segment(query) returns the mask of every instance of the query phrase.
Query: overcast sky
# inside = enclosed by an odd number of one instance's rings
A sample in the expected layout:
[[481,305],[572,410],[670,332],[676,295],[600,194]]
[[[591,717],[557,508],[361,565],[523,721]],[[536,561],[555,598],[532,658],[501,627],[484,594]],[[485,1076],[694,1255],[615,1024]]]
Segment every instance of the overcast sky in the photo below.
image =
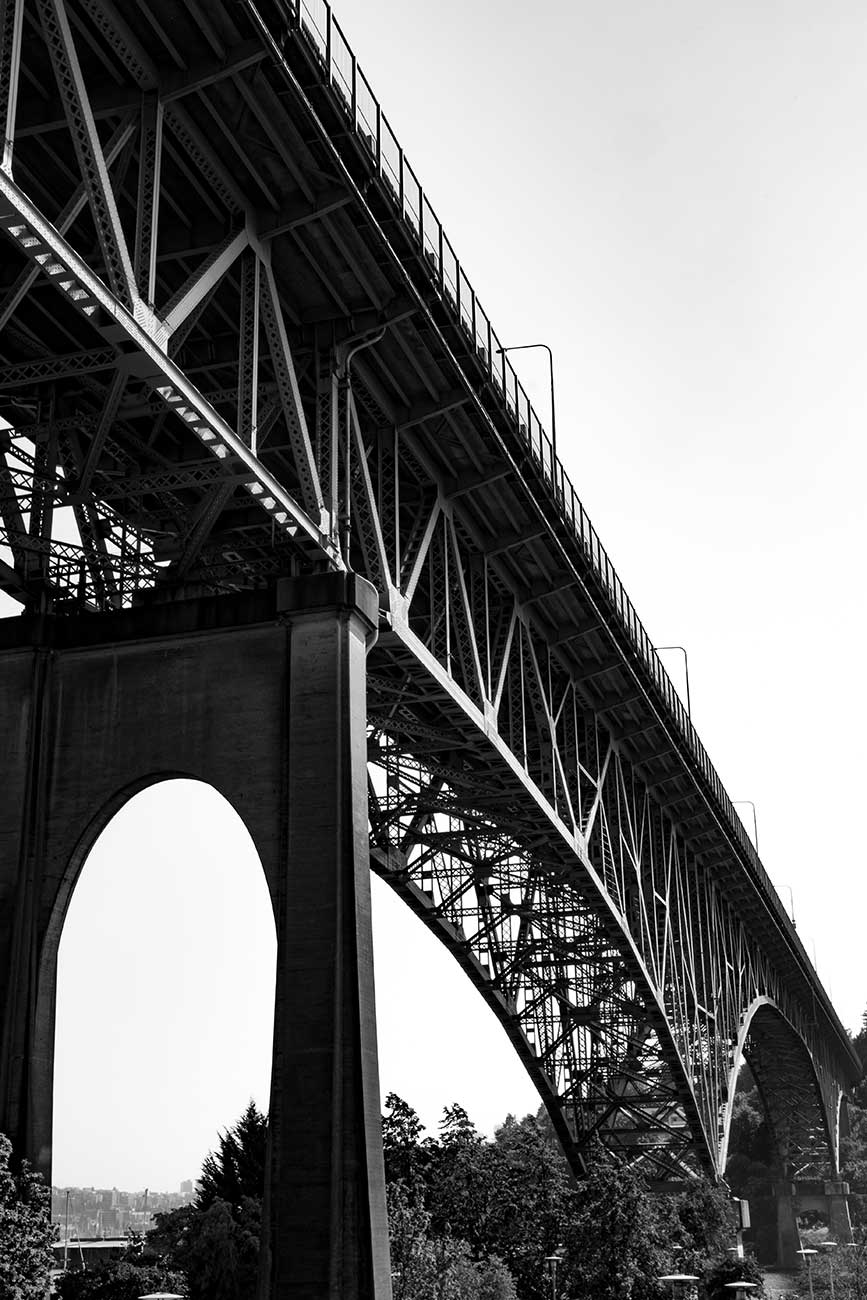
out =
[[[653,640],[687,646],[694,721],[732,797],[756,802],[760,855],[786,902],[792,889],[798,927],[845,1024],[855,1029],[867,1002],[863,931],[867,894],[861,833],[865,702],[863,589],[864,317],[867,309],[866,14],[862,3],[681,0],[539,0],[532,6],[510,0],[346,0],[336,12],[500,336],[508,344],[545,340],[555,351],[559,440],[565,463]],[[55,1182],[162,1189],[196,1175],[204,1152],[252,1095],[267,1105],[274,940],[264,883],[250,840],[229,808],[203,786],[140,795],[107,830],[83,872],[64,931],[58,1010]],[[382,1089],[399,1091],[433,1126],[443,1105],[459,1099],[486,1132],[507,1114],[535,1108],[535,1097],[502,1032],[444,950],[380,886],[375,890]],[[515,359],[541,413],[547,409],[546,357],[526,353]],[[682,685],[682,663],[670,656],[671,676]]]

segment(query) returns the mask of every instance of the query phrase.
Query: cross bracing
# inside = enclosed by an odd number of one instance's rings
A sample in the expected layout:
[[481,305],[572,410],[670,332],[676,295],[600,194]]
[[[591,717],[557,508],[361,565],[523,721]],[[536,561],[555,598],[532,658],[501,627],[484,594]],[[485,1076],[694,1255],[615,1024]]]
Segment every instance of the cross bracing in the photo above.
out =
[[737,1060],[745,1051],[765,1093],[782,1167],[801,1171],[835,1163],[837,1102],[856,1069],[846,1035],[614,570],[514,372],[453,248],[327,4],[305,0],[201,4],[163,0],[132,8],[106,0],[0,0],[0,107],[5,125],[0,211],[6,254],[0,268],[0,413],[9,426],[0,449],[0,586],[29,608],[63,614],[267,586],[281,575],[350,567],[378,588],[382,631],[368,663],[372,864],[449,946],[500,1019],[535,1080],[576,1165],[600,1143],[666,1181],[694,1168],[721,1168]]

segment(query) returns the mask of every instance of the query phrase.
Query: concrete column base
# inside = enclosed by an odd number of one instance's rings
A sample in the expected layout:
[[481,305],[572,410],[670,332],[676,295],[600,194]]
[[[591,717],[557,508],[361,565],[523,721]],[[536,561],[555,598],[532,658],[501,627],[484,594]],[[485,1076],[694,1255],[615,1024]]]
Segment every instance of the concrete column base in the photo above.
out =
[[794,1184],[790,1182],[774,1184],[773,1193],[776,1203],[776,1265],[782,1269],[798,1269],[801,1264],[801,1258],[797,1253],[801,1246],[798,1226]]
[[825,1192],[828,1209],[828,1217],[830,1238],[841,1244],[853,1243],[853,1235],[848,1202],[849,1184],[839,1180],[828,1180],[825,1185]]

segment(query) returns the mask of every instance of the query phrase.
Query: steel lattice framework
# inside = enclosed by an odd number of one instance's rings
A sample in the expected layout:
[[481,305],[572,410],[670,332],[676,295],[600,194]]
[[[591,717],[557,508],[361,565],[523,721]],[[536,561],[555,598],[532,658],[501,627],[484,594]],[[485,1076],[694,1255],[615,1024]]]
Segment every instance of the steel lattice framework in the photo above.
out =
[[448,946],[501,1021],[543,1097],[576,1168],[601,1144],[665,1181],[723,1168],[735,1073],[744,1052],[765,1095],[782,1170],[796,1175],[835,1170],[840,1100],[858,1068],[846,1035],[425,194],[325,0],[147,0],[0,0],[0,107],[5,127],[0,189],[0,415],[0,587],[31,609],[84,612],[268,585],[281,575],[351,567],[379,590],[382,634],[368,661],[371,863]]

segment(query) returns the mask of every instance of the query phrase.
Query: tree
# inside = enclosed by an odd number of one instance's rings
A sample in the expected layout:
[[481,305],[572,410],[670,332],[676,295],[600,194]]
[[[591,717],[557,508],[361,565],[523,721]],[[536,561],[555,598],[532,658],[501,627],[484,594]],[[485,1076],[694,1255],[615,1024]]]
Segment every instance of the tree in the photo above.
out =
[[489,1248],[505,1259],[523,1293],[535,1294],[546,1271],[545,1259],[555,1252],[564,1238],[575,1194],[573,1178],[544,1108],[536,1115],[528,1115],[519,1121],[510,1115],[494,1135],[491,1173],[498,1189],[489,1223]]
[[736,1217],[729,1193],[722,1187],[703,1177],[695,1180],[689,1190],[670,1198],[659,1198],[656,1202],[657,1221],[663,1229],[663,1238],[668,1241],[670,1256],[676,1257],[678,1271],[704,1276],[713,1260],[727,1258],[727,1252],[736,1231]]
[[658,1300],[657,1277],[670,1270],[670,1248],[655,1205],[636,1171],[625,1165],[618,1165],[600,1149],[594,1153],[593,1166],[577,1189],[564,1240],[566,1257],[563,1267],[564,1291],[584,1300]]
[[98,1265],[85,1271],[69,1272],[59,1278],[56,1285],[56,1294],[60,1300],[137,1300],[142,1295],[165,1291],[184,1295],[185,1285],[184,1279],[180,1274],[169,1271],[157,1265],[141,1265],[132,1260],[121,1260],[110,1264]]
[[518,1300],[514,1282],[505,1264],[497,1256],[474,1260],[468,1243],[450,1234],[434,1235],[431,1231],[431,1217],[418,1197],[411,1192],[402,1180],[388,1186],[388,1203],[394,1300]]
[[853,1090],[853,1101],[860,1107],[867,1108],[867,1009],[862,1015],[862,1025],[860,1030],[853,1040],[853,1046],[861,1061],[864,1072],[862,1078]]
[[0,1300],[42,1300],[47,1293],[49,1273],[53,1260],[51,1247],[55,1234],[50,1222],[50,1195],[39,1174],[34,1173],[26,1161],[22,1161],[17,1175],[11,1168],[12,1145],[8,1138],[0,1133]]
[[256,1292],[265,1168],[267,1119],[251,1101],[237,1123],[220,1136],[217,1151],[205,1157],[195,1203],[156,1217],[156,1225],[147,1238],[147,1253],[181,1272],[186,1279],[191,1300],[245,1300]]
[[217,1153],[209,1153],[205,1158],[197,1190],[196,1203],[200,1209],[206,1209],[218,1199],[232,1206],[239,1206],[245,1198],[262,1198],[264,1187],[267,1129],[267,1118],[251,1100],[236,1125],[220,1135]]
[[[848,1134],[841,1140],[840,1161],[842,1177],[852,1185],[849,1208],[853,1223],[867,1224],[867,1073],[852,1088],[847,1107],[848,1119]],[[862,1028],[853,1038],[853,1046],[862,1063],[862,1068],[867,1072],[867,1010],[862,1017]]]
[[387,1183],[404,1182],[411,1187],[425,1182],[434,1143],[422,1137],[424,1127],[414,1109],[394,1092],[387,1094],[382,1122],[382,1137],[386,1179]]

